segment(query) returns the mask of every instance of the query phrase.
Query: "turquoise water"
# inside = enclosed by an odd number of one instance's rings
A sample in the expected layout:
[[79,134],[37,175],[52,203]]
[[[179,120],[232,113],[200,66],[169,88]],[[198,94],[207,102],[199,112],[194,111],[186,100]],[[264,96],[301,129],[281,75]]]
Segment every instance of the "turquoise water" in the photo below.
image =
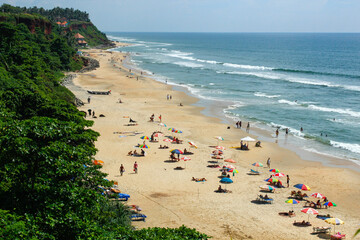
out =
[[[293,141],[303,150],[346,159],[360,164],[360,34],[331,34],[255,33],[107,33],[111,39],[134,44],[132,46],[120,49],[131,53],[134,67],[148,71],[158,80],[185,87],[193,94],[200,98],[221,103],[225,106],[221,111],[234,120],[251,121],[253,125],[274,133],[276,128],[280,128],[280,139],[285,139],[284,129],[288,128]],[[301,126],[304,130],[300,131]]]

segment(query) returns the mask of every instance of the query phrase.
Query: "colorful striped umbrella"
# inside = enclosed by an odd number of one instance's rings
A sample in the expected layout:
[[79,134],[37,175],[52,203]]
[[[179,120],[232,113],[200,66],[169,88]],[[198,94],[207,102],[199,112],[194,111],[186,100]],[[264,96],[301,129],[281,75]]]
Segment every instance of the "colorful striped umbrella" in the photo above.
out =
[[325,221],[326,223],[334,225],[334,234],[335,232],[335,225],[340,225],[344,224],[344,221],[341,220],[337,218],[327,218],[329,219],[325,219]]
[[174,129],[173,131],[172,129],[172,132],[177,133],[182,133],[182,131]]
[[330,206],[328,207],[332,206],[336,207],[337,205],[333,202],[329,202],[331,201],[325,203],[322,205],[326,206]]
[[196,144],[194,142],[190,141],[187,142],[191,145],[190,146],[197,148]]
[[217,146],[216,149],[223,150],[225,150],[225,147],[221,146]]
[[172,153],[178,154],[182,154],[184,153],[180,150],[178,149],[174,149],[169,151]]
[[225,139],[223,137],[219,136],[218,136],[213,137],[218,140],[224,141],[223,140]]
[[275,178],[269,178],[264,181],[266,181],[272,183],[278,182],[279,180]]
[[179,160],[188,161],[192,159],[188,157],[183,157]]
[[216,154],[223,154],[223,151],[221,150],[215,150],[211,153]]
[[156,133],[152,136],[156,137],[160,137],[165,135],[161,133],[160,133]]
[[301,212],[309,214],[308,215],[308,223],[309,221],[309,215],[311,214],[315,215],[319,213],[318,211],[312,208],[305,208],[301,210]]
[[140,144],[139,148],[149,148],[149,146],[145,144],[141,145]]
[[237,169],[229,169],[228,172],[239,173]]
[[227,159],[223,161],[231,163],[236,163],[236,161],[232,159]]
[[170,128],[167,130],[171,131],[175,131],[176,129],[174,128]]
[[299,202],[298,200],[293,199],[289,199],[285,201],[285,203],[296,204],[300,203]]
[[304,184],[297,184],[293,186],[302,190],[310,191],[311,190],[310,187]]
[[333,225],[340,225],[344,224],[344,221],[341,220],[337,218],[327,218],[329,219],[325,219],[325,223],[326,222]]
[[218,159],[223,159],[223,156],[217,155],[216,155],[211,158]]
[[253,163],[252,165],[258,167],[263,167],[263,164],[261,163],[255,162],[257,163]]
[[151,139],[147,136],[143,136],[139,138],[146,140],[147,140]]
[[232,165],[225,165],[225,168],[234,169],[236,168]]
[[270,169],[269,172],[280,173],[280,170],[278,169]]
[[311,196],[315,198],[325,198],[325,196],[323,194],[319,193],[313,193]]
[[274,175],[272,176],[279,177],[283,177],[286,175],[282,173],[275,173],[271,175]]

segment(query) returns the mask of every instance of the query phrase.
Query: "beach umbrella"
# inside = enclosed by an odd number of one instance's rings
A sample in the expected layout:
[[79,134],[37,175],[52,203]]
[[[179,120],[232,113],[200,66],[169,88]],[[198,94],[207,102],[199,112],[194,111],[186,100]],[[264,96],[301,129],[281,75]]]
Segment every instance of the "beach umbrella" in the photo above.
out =
[[278,182],[279,180],[275,178],[269,178],[264,181],[266,181],[272,183]]
[[274,187],[267,185],[263,185],[259,187],[263,190],[273,191],[276,189]]
[[156,133],[152,136],[156,137],[160,137],[164,135],[165,134],[160,133]]
[[304,184],[297,184],[293,186],[295,187],[302,190],[310,191],[311,190],[310,187]]
[[236,168],[232,165],[225,165],[225,168],[234,169]]
[[149,146],[145,144],[141,145],[140,144],[139,148],[149,148]]
[[237,169],[229,169],[228,172],[237,173],[239,173]]
[[159,126],[163,127],[167,127],[167,125],[163,123],[159,123]]
[[191,147],[193,147],[197,148],[196,144],[194,142],[190,141],[187,142],[189,143]]
[[311,196],[315,198],[321,198],[319,199],[324,198],[326,197],[322,194],[320,193],[313,193]]
[[250,142],[256,141],[256,140],[248,136],[243,138],[242,137],[241,141],[245,141]]
[[330,206],[328,207],[332,206],[336,207],[337,205],[333,202],[329,202],[331,201],[325,203],[322,205],[326,206]]
[[308,215],[308,223],[309,221],[309,215],[311,214],[315,215],[319,213],[318,211],[312,208],[305,208],[301,210],[301,212],[309,214]]
[[171,132],[178,133],[182,133],[182,131],[178,130],[174,130]]
[[278,169],[270,169],[269,172],[280,173],[280,170]]
[[177,129],[173,128],[169,128],[168,130],[173,132],[174,131]]
[[221,146],[217,146],[216,149],[221,150],[225,150],[225,147]]
[[102,160],[94,160],[93,163],[94,165],[98,165],[102,166],[104,163]]
[[298,200],[294,199],[289,199],[285,201],[285,203],[296,204],[300,203],[299,202]]
[[192,159],[188,157],[183,157],[179,160],[188,161]]
[[232,159],[227,159],[223,161],[231,163],[236,163],[236,161]]
[[234,183],[232,182],[234,181],[229,178],[223,178],[219,181],[222,183]]
[[143,136],[139,138],[146,140],[147,140],[151,139],[147,136]]
[[325,219],[325,221],[326,223],[334,225],[334,234],[335,232],[335,225],[341,225],[345,223],[341,220],[337,218],[327,218],[329,219]]
[[286,175],[282,173],[273,173],[272,175],[276,177],[283,177]]
[[223,141],[225,139],[220,136],[216,136],[213,138],[217,139],[217,145],[219,145],[219,141]]
[[223,156],[218,155],[214,155],[216,156],[213,156],[213,158],[218,159],[223,159]]
[[253,163],[252,165],[258,167],[263,167],[263,164],[261,163],[255,162],[257,163]]
[[172,140],[170,139],[163,139],[163,141],[168,142],[172,142]]
[[182,154],[184,153],[180,150],[178,149],[174,149],[169,151],[172,153],[178,154]]

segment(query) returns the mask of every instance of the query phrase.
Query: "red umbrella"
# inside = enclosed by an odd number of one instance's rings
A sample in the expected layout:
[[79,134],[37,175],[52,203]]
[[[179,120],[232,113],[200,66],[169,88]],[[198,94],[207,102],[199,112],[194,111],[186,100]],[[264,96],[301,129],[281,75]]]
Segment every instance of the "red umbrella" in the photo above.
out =
[[282,173],[275,173],[271,175],[274,175],[272,176],[279,177],[283,177],[286,175]]
[[160,137],[164,135],[165,134],[160,133],[156,133],[152,136],[156,137]]
[[236,161],[232,159],[227,159],[223,161],[231,163],[236,163]]
[[[316,210],[312,208],[304,208],[306,209],[302,209],[301,212],[309,214],[310,214],[314,214],[312,215],[317,214],[320,213]],[[309,220],[309,215],[308,216],[308,222]]]
[[170,139],[165,139],[162,141],[168,142],[172,142],[172,140]]
[[310,196],[317,198],[325,198],[325,196],[323,194],[319,193],[314,193]]

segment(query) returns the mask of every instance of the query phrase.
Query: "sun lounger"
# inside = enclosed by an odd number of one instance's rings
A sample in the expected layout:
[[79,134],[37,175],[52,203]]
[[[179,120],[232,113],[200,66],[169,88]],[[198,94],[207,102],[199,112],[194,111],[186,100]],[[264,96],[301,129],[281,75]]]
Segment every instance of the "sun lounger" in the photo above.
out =
[[332,215],[331,217],[328,213],[327,215],[317,215],[316,217],[320,219],[325,220],[332,217]]
[[330,232],[331,228],[330,226],[326,227],[313,227],[313,233],[317,234],[320,233],[326,233]]
[[280,217],[281,216],[290,217],[294,217],[297,215],[295,213],[283,212],[279,212]]
[[147,216],[143,214],[139,214],[139,213],[137,214],[132,214],[131,216],[131,220],[134,221],[146,221],[144,220],[148,217]]
[[259,202],[272,204],[274,200],[270,198],[265,198],[261,195],[258,195],[257,199],[255,199]]
[[119,193],[117,197],[119,200],[123,200],[127,201],[128,199],[129,197],[130,199],[130,195],[122,193]]
[[260,175],[260,172],[258,171],[256,171],[252,169],[250,169],[250,173],[248,174],[253,175]]
[[311,223],[309,222],[301,221],[303,222],[298,222],[294,221],[293,225],[295,226],[302,227],[306,227],[311,226]]
[[92,91],[88,90],[87,92],[90,94],[97,95],[107,95],[111,94],[111,90],[107,91]]

